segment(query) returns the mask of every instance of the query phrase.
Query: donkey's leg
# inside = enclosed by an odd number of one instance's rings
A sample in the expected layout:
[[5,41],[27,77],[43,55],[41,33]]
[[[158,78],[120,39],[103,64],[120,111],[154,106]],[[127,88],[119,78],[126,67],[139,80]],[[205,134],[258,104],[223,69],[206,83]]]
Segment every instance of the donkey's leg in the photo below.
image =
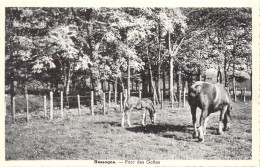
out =
[[145,126],[146,118],[146,109],[142,109],[143,111],[142,124],[144,126]]
[[194,130],[193,134],[193,138],[197,138],[198,136],[198,134],[196,124],[196,108],[198,107],[194,106],[191,106],[192,121],[193,122]]
[[127,122],[129,127],[131,127],[130,119],[130,115],[133,108],[129,108],[131,109],[127,110],[126,114],[127,118]]
[[199,141],[202,141],[203,143],[204,139],[203,126],[204,126],[206,117],[207,117],[208,110],[206,109],[205,109],[201,111],[200,123],[199,132]]
[[204,122],[204,128],[203,126],[204,130],[204,135],[206,135],[206,130],[207,124],[209,117],[210,116],[207,116]]
[[156,122],[156,113],[154,113],[154,125]]
[[220,113],[220,120],[219,124],[218,133],[222,135],[223,134],[224,134],[223,130],[224,116],[227,110],[227,105],[223,106],[223,107]]
[[231,125],[230,124],[230,116],[231,118],[230,112],[230,108],[228,107],[226,112],[224,116],[224,129],[222,130],[227,131],[229,130]]
[[124,127],[124,126],[125,122],[124,124],[125,116],[125,111],[123,109],[122,115],[121,126]]

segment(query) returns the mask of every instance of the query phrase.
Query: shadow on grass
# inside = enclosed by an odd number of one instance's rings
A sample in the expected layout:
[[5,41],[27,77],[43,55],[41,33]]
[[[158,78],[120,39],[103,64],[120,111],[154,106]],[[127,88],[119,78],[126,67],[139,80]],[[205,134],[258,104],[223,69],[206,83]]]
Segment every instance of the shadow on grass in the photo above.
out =
[[103,121],[99,122],[95,122],[94,124],[104,124],[102,125],[107,124],[108,124],[113,127],[121,127],[121,124],[117,122],[108,122]]
[[[126,130],[137,133],[141,133],[150,134],[148,133],[154,134],[167,138],[173,138],[176,140],[189,141],[192,139],[193,127],[192,125],[177,125],[164,124],[160,125],[146,125],[146,127],[141,126],[131,127],[127,127]],[[217,133],[217,128],[213,127],[209,127],[208,129],[207,127],[207,134],[216,135]],[[195,140],[197,140],[196,138]]]
[[[138,126],[130,127],[129,127],[124,128],[128,131],[138,133],[150,134],[154,134],[167,138],[172,138],[176,140],[189,141],[191,141],[192,137],[193,130],[193,126],[191,125],[180,125],[164,124],[150,125],[152,124],[146,125],[144,128],[142,125],[132,124]],[[121,124],[117,122],[110,122],[100,121],[102,122],[97,122],[93,124],[98,124],[109,125],[113,127],[121,127]],[[207,129],[207,133],[212,135],[212,134],[216,135],[217,133],[217,128],[213,127],[208,127]]]
[[146,125],[145,127],[141,126],[131,127],[126,128],[126,130],[127,130],[138,133],[138,132],[145,133],[149,133],[158,134],[164,132],[176,132],[191,133],[193,127],[189,125],[174,125],[166,124],[163,124],[159,125]]

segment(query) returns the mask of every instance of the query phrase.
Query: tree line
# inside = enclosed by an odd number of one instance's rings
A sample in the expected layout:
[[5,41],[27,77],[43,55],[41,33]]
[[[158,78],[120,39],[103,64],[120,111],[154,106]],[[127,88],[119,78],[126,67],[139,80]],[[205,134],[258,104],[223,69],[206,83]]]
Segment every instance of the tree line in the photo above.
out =
[[[44,89],[57,91],[62,89],[67,96],[75,91],[84,92],[87,88],[88,79],[90,80],[91,88],[95,93],[95,98],[98,102],[102,97],[101,82],[106,81],[113,83],[115,89],[123,90],[130,87],[131,79],[142,84],[143,95],[153,94],[160,100],[161,80],[165,83],[165,78],[169,78],[169,91],[170,99],[173,99],[174,84],[178,85],[176,90],[181,90],[185,82],[191,84],[193,80],[205,80],[205,70],[211,68],[218,69],[218,81],[223,83],[226,87],[230,86],[235,88],[236,78],[240,76],[242,71],[248,73],[252,79],[252,13],[251,8],[28,8],[22,8],[12,7],[5,10],[5,83],[10,89],[10,93],[12,97],[17,93],[15,87],[24,87],[23,91],[27,94],[27,85],[37,80]],[[130,88],[127,93],[130,95]]]

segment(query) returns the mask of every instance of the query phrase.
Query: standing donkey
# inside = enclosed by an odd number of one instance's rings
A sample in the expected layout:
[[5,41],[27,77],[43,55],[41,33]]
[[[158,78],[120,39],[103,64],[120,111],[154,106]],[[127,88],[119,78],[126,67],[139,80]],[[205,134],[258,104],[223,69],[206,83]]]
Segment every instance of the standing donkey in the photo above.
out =
[[[215,84],[209,83],[207,82],[197,81],[190,87],[188,99],[189,104],[191,108],[191,111],[194,129],[193,138],[199,137],[199,141],[204,141],[204,136],[206,133],[206,128],[208,119],[210,114],[215,112],[220,111],[220,119],[218,131],[219,134],[223,134],[223,130],[228,130],[230,127],[230,123],[231,115],[230,113],[232,109],[231,104],[230,105],[231,100],[229,92],[220,84],[219,83]],[[199,125],[199,133],[198,133],[196,125],[196,110],[198,106],[201,110],[201,113]]]
[[156,111],[154,107],[153,103],[150,99],[146,98],[130,97],[128,100],[128,98],[124,101],[125,109],[124,108],[122,118],[122,122],[121,126],[124,127],[124,120],[125,120],[124,116],[126,115],[127,119],[127,123],[129,127],[131,127],[130,118],[131,111],[134,109],[141,110],[143,111],[142,125],[145,126],[146,117],[146,113],[147,109],[149,111],[151,123],[154,124],[156,119]]

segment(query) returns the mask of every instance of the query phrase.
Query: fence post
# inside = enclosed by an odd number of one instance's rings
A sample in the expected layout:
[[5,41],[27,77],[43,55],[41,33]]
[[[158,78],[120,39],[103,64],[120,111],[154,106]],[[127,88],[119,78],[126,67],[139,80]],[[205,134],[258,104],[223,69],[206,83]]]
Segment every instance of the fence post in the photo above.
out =
[[185,108],[186,99],[185,95],[186,97],[186,89],[184,87],[183,96],[183,107]]
[[240,100],[242,101],[243,99],[243,89],[241,88]]
[[161,91],[161,109],[163,109],[163,91]]
[[51,90],[50,95],[50,120],[54,119],[53,118],[53,93]]
[[103,113],[105,116],[105,109],[106,111],[105,102],[105,93],[103,93]]
[[153,104],[156,105],[155,94],[155,89],[153,89]]
[[123,96],[121,91],[120,94],[120,110],[122,113],[123,109],[123,105],[122,100],[123,102]]
[[80,95],[77,95],[78,103],[78,114],[81,115],[81,111],[80,100]]
[[181,107],[181,98],[182,92],[183,91],[179,90],[179,100],[178,107]]
[[143,97],[142,96],[141,90],[139,90],[139,98]]
[[170,101],[171,105],[171,108],[173,108],[174,99],[173,92],[170,91],[170,98],[171,96],[170,100],[172,101]]
[[244,89],[244,95],[243,102],[245,102],[246,98],[246,86]]
[[93,109],[94,105],[94,94],[92,90],[91,93],[91,113],[93,117],[94,113],[94,107]]
[[122,103],[123,99],[123,95],[121,91],[120,94],[120,111],[122,114],[122,119],[121,126],[124,127],[124,116],[123,105],[123,101]]
[[60,92],[61,104],[60,103],[61,106],[61,118],[63,118],[63,91]]
[[109,91],[108,104],[109,109],[110,107],[111,95],[111,91]]
[[48,117],[47,116],[47,109],[46,98],[46,94],[44,97],[44,118]]
[[236,100],[237,96],[236,98],[237,87],[235,87],[234,94],[234,102],[236,102]]
[[13,106],[12,111],[12,118],[13,116],[12,122],[15,123],[15,98],[14,95],[12,101],[13,101],[13,105],[12,108]]
[[129,90],[125,89],[125,95],[123,101],[123,109],[125,109],[125,105],[124,101],[126,101],[126,100],[128,97],[127,98],[128,94],[127,95],[128,91]]
[[117,91],[114,91],[114,101],[117,106]]
[[29,120],[29,98],[27,93],[26,95],[26,121],[28,124]]

